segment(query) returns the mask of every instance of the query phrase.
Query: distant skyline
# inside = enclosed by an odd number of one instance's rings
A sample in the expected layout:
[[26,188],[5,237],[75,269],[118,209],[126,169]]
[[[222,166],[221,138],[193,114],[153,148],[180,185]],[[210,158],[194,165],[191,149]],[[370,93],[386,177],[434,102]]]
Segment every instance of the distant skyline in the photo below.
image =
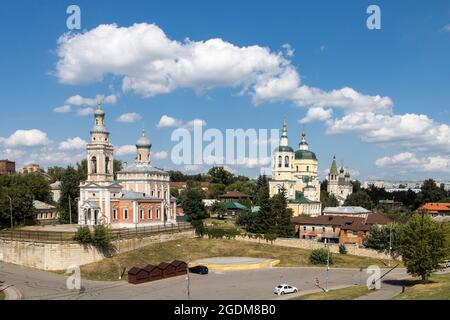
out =
[[[102,95],[107,125],[118,159],[132,163],[135,153],[134,144],[144,127],[152,143],[152,159],[154,164],[167,170],[179,170],[188,174],[207,171],[212,165],[175,165],[171,160],[171,152],[176,143],[170,140],[173,130],[202,124],[204,129],[217,129],[225,134],[225,129],[281,129],[285,112],[290,146],[296,149],[304,126],[310,148],[318,156],[320,177],[324,179],[334,156],[349,169],[353,179],[420,180],[431,178],[443,181],[450,181],[450,2],[442,0],[427,1],[376,1],[381,10],[381,30],[369,30],[366,25],[368,1],[240,1],[105,1],[43,1],[4,1],[0,13],[0,35],[2,39],[0,58],[1,115],[0,120],[0,159],[16,160],[19,169],[24,163],[35,162],[45,167],[73,165],[86,157],[85,147],[93,121],[93,112],[97,105],[97,95]],[[267,159],[248,159],[244,164],[225,166],[233,172],[255,178],[260,172],[259,167],[267,167]],[[81,10],[81,30],[67,30],[67,6],[77,4]]]

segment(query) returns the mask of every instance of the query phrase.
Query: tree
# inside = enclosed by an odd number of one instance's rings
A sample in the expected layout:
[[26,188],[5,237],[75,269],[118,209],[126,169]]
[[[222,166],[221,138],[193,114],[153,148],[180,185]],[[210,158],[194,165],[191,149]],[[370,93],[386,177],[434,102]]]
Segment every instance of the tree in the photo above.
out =
[[79,244],[84,245],[88,245],[92,243],[92,235],[90,230],[88,226],[80,226],[75,234],[73,238],[73,240],[78,242]]
[[373,204],[378,204],[380,200],[383,200],[390,199],[391,195],[383,188],[379,188],[373,185],[370,185],[369,188],[365,189],[361,189],[362,192],[364,192],[369,195],[370,198]]
[[388,253],[391,245],[391,256],[397,256],[398,246],[398,235],[399,229],[398,225],[392,224],[393,225],[377,226],[373,226],[368,237],[364,241],[364,246],[381,252]]
[[328,188],[328,179],[327,181],[326,179],[322,181],[320,186],[320,190],[323,191],[327,192]]
[[216,199],[221,195],[225,193],[226,193],[226,187],[224,184],[220,183],[211,183],[209,189],[211,193],[210,196],[215,199]]
[[414,214],[412,218],[400,228],[398,240],[399,244],[399,252],[407,269],[408,273],[414,276],[420,276],[424,283],[432,273],[440,269],[439,265],[449,255],[449,245],[446,236],[446,231],[443,225],[433,221],[427,213],[422,212]]
[[361,182],[359,180],[356,180],[352,181],[353,191],[351,192],[355,193],[361,190]]
[[333,264],[333,257],[331,253],[326,249],[322,248],[323,249],[316,249],[311,251],[309,258],[310,263],[313,264],[318,265],[316,264],[326,265],[328,261],[329,265]]
[[259,176],[257,183],[257,197],[256,202],[260,209],[258,213],[255,217],[254,224],[254,232],[264,234],[272,230],[276,224],[276,218],[272,210],[269,191],[269,184],[266,176]]
[[181,194],[180,198],[182,207],[185,213],[188,217],[188,221],[201,220],[207,218],[207,213],[204,205],[202,201],[204,196],[204,195],[201,189],[188,185],[186,191]]
[[213,183],[220,183],[226,185],[228,185],[234,182],[234,174],[228,171],[223,167],[213,167],[208,171],[208,175],[210,178],[210,182]]
[[[65,171],[61,181],[61,196],[58,205],[60,213],[60,222],[66,224],[70,222],[70,212],[72,215],[72,223],[76,223],[78,215],[77,212],[77,198],[79,198],[79,186],[82,178],[79,170],[75,170],[74,168],[69,166]],[[69,201],[70,203],[70,209],[69,206]]]
[[50,175],[52,183],[57,181],[61,181],[63,175],[65,171],[65,169],[66,168],[54,166],[56,167],[49,167],[47,171],[48,174]]
[[419,206],[430,202],[438,202],[444,199],[448,196],[447,192],[441,187],[437,186],[435,181],[431,179],[427,179],[429,180],[425,180],[421,188],[421,192],[419,193],[417,198]]
[[293,237],[295,234],[295,228],[291,220],[293,214],[292,209],[287,207],[287,203],[286,192],[283,187],[280,193],[272,197],[271,202],[272,215],[274,216],[275,220],[274,228],[270,232],[274,233],[280,237],[289,238]]
[[219,219],[223,219],[227,213],[227,209],[226,205],[222,202],[221,201],[218,201],[214,202],[210,209],[211,212],[216,215]]
[[359,206],[365,208],[372,211],[373,203],[371,199],[371,198],[365,191],[361,190],[359,192],[353,193],[347,197],[346,201],[344,203],[345,206]]
[[94,227],[94,231],[92,237],[92,244],[97,247],[102,248],[106,248],[111,244],[112,236],[111,232],[109,228],[103,225],[97,225],[95,226]]
[[339,206],[339,202],[338,201],[334,195],[322,190],[321,193],[320,201],[321,201],[322,208],[331,207],[335,207]]

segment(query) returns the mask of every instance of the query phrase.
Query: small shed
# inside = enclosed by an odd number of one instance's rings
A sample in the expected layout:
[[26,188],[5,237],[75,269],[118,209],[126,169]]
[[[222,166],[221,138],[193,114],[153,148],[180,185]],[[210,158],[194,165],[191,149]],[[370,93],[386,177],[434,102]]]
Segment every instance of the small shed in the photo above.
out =
[[163,278],[163,273],[162,269],[158,266],[152,265],[147,265],[147,266],[143,268],[148,272],[148,277],[149,281],[153,281],[160,280]]
[[176,271],[176,275],[182,275],[187,274],[188,266],[188,265],[186,262],[178,260],[174,260],[171,264],[174,266],[175,266]]
[[162,270],[163,278],[168,278],[176,276],[176,267],[170,263],[163,262],[161,263],[160,263],[158,267]]
[[149,272],[144,269],[143,269],[136,267],[132,267],[128,272],[128,282],[131,284],[141,284],[149,281]]

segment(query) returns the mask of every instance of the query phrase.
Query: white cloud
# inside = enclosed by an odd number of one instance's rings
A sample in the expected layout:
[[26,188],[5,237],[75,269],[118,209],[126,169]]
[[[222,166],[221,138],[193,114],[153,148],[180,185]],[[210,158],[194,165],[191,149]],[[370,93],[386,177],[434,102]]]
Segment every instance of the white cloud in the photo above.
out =
[[172,127],[177,127],[181,126],[182,122],[183,121],[174,118],[167,115],[163,115],[160,120],[157,126],[157,128]]
[[190,88],[198,92],[218,87],[227,87],[240,88],[242,93],[252,94],[254,104],[271,101],[292,101],[300,106],[328,107],[339,107],[348,110],[374,110],[385,113],[391,111],[392,101],[386,97],[364,95],[348,87],[328,92],[302,85],[299,75],[288,58],[294,54],[293,50],[288,44],[282,47],[288,52],[271,52],[269,48],[255,45],[241,47],[217,38],[203,41],[186,40],[182,42],[169,39],[161,28],[154,24],[141,23],[126,27],[120,27],[115,24],[101,25],[89,31],[75,34],[65,34],[59,38],[57,52],[59,59],[56,69],[56,73],[61,83],[76,85],[102,81],[107,74],[122,77],[122,90],[135,92],[147,97],[169,93],[179,88]]
[[450,24],[448,24],[443,27],[443,31],[450,32]]
[[[77,94],[66,99],[65,103],[66,105],[81,106],[87,106],[92,107],[96,106],[98,102],[97,98],[87,98],[80,96],[82,95]],[[117,96],[113,94],[106,97],[102,95],[101,94],[102,99],[102,103],[107,104],[115,104],[117,101]]]
[[0,138],[0,143],[2,143],[8,147],[32,147],[48,145],[51,143],[46,133],[40,130],[36,129],[29,130],[18,130],[9,137],[7,138]]
[[321,107],[313,107],[309,109],[308,110],[305,117],[299,121],[299,122],[303,124],[312,122],[317,121],[326,121],[330,119],[331,119],[333,113],[333,109],[325,109]]
[[400,169],[411,171],[420,172],[450,172],[450,155],[442,156],[438,155],[438,156],[417,157],[416,154],[409,152],[403,152],[390,157],[388,156],[381,158],[376,160],[375,164],[379,167],[387,168]]
[[69,105],[64,105],[60,107],[58,107],[53,109],[54,112],[59,113],[66,113],[71,112],[71,106]]
[[295,51],[291,46],[290,44],[286,43],[287,44],[283,44],[282,48],[286,50],[286,55],[287,57],[291,57],[294,56]]
[[371,113],[356,112],[346,115],[339,119],[335,119],[328,122],[329,126],[326,133],[331,134],[356,133],[360,135],[363,141],[371,143],[395,143],[402,146],[419,150],[427,150],[436,149],[450,151],[450,126],[446,124],[437,123],[425,115],[410,114],[398,115],[383,115]]
[[119,117],[118,117],[117,121],[120,122],[129,123],[133,123],[142,119],[142,116],[137,113],[126,113],[124,114],[123,114]]
[[196,127],[202,127],[207,125],[205,124],[207,124],[205,120],[199,119],[198,118],[187,122],[182,127],[188,130],[193,130],[195,126]]
[[119,156],[123,156],[132,154],[136,154],[136,146],[134,145],[125,145],[115,148],[115,152],[114,150],[115,155]]
[[90,107],[86,107],[88,108],[82,108],[77,110],[76,113],[77,116],[86,116],[94,114],[94,109]]
[[166,151],[162,151],[154,153],[153,157],[157,160],[162,160],[167,158],[168,154]]
[[271,162],[271,158],[269,157],[265,157],[261,158],[245,158],[244,161],[244,167],[248,168],[252,168],[269,165]]
[[86,146],[87,142],[80,138],[80,137],[76,137],[74,138],[70,138],[65,141],[60,142],[59,146],[59,150],[67,151],[68,150],[75,150],[84,149]]

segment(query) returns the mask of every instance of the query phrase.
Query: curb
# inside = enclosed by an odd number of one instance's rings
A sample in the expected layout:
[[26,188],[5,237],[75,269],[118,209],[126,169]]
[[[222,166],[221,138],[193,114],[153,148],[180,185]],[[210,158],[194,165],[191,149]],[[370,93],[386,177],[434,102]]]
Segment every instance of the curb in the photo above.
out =
[[207,267],[209,269],[215,271],[213,270],[227,271],[246,270],[257,269],[266,268],[270,268],[275,266],[279,264],[281,260],[268,260],[270,261],[266,261],[257,263],[246,264],[236,265],[229,265],[225,264],[221,265],[216,264],[202,263],[189,264],[189,267],[193,267],[199,265],[203,265]]

